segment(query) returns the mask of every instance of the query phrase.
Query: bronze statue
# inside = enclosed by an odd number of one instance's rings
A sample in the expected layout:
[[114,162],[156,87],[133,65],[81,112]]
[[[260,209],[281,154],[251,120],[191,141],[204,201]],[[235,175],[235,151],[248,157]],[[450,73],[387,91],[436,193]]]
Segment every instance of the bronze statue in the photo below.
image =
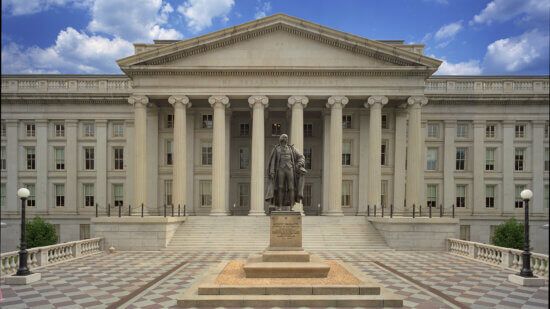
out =
[[269,178],[265,199],[270,202],[280,210],[286,209],[291,210],[295,203],[299,203],[303,199],[304,177],[307,172],[305,168],[305,158],[299,151],[295,149],[293,145],[288,145],[288,135],[282,134],[279,139],[279,144],[274,146],[269,159],[267,167],[267,171]]

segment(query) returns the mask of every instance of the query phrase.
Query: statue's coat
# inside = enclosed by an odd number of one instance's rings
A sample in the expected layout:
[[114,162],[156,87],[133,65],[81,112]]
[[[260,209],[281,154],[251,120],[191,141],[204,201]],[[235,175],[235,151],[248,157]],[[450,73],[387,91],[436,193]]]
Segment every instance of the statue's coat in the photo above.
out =
[[[266,201],[270,201],[273,205],[278,205],[278,170],[281,145],[276,145],[271,152],[267,166],[267,175],[271,174],[275,176],[269,178],[266,190],[265,199]],[[305,158],[293,145],[289,145],[292,154],[291,157],[294,173],[295,202],[298,203],[303,199],[303,191],[305,183],[305,179],[304,175],[307,171],[305,169]],[[283,205],[289,206],[284,201]],[[287,193],[284,197],[288,198]]]

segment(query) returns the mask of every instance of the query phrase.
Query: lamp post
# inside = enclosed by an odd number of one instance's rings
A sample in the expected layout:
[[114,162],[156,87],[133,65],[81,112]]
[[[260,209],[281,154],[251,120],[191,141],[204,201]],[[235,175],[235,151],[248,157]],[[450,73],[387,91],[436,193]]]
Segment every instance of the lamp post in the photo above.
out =
[[531,269],[530,260],[531,255],[530,251],[529,234],[529,200],[533,197],[533,192],[528,189],[524,189],[520,195],[524,202],[524,250],[522,254],[522,259],[523,263],[522,268],[519,275],[523,277],[533,277],[533,273]]
[[26,223],[25,212],[26,204],[26,200],[30,194],[30,191],[26,188],[20,188],[17,192],[18,197],[21,199],[21,236],[20,240],[19,263],[19,267],[17,271],[16,276],[27,276],[31,274],[27,266],[27,255],[28,257],[26,238],[25,232],[26,228],[25,223]]

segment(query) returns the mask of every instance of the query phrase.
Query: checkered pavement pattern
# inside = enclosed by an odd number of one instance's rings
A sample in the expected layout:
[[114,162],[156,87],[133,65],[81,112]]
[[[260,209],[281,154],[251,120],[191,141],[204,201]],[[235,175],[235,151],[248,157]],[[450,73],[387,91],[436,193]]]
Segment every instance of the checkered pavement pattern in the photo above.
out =
[[[123,252],[97,255],[46,267],[39,270],[42,275],[42,280],[27,286],[9,286],[0,281],[3,297],[0,307],[5,308],[105,308],[143,287],[161,275],[160,280],[126,301],[122,306],[128,308],[176,308],[176,296],[188,287],[211,266],[225,260],[246,258],[249,253],[243,252],[183,252],[161,251],[159,252]],[[548,308],[548,286],[536,288],[515,286],[507,281],[507,276],[511,272],[443,252],[352,251],[350,252],[316,252],[324,258],[342,260],[351,264],[381,284],[388,290],[405,297],[404,308],[452,308],[453,304],[438,295],[424,288],[428,286],[453,299],[464,307],[479,308]],[[171,273],[167,272],[183,262],[187,262]],[[402,274],[412,278],[420,284],[407,280]]]

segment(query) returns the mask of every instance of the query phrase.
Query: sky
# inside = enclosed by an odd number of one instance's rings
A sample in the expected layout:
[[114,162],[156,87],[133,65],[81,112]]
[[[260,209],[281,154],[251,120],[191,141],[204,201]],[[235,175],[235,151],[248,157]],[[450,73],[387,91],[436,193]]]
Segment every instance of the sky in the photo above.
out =
[[447,75],[549,75],[550,0],[388,0],[382,1],[356,0],[91,0],[2,0],[1,74],[122,74],[114,61],[133,54],[133,42],[152,43],[154,39],[187,39],[277,13],[283,13],[339,30],[372,39],[389,40],[402,40],[410,44],[425,44],[425,54],[444,61],[436,74]]

